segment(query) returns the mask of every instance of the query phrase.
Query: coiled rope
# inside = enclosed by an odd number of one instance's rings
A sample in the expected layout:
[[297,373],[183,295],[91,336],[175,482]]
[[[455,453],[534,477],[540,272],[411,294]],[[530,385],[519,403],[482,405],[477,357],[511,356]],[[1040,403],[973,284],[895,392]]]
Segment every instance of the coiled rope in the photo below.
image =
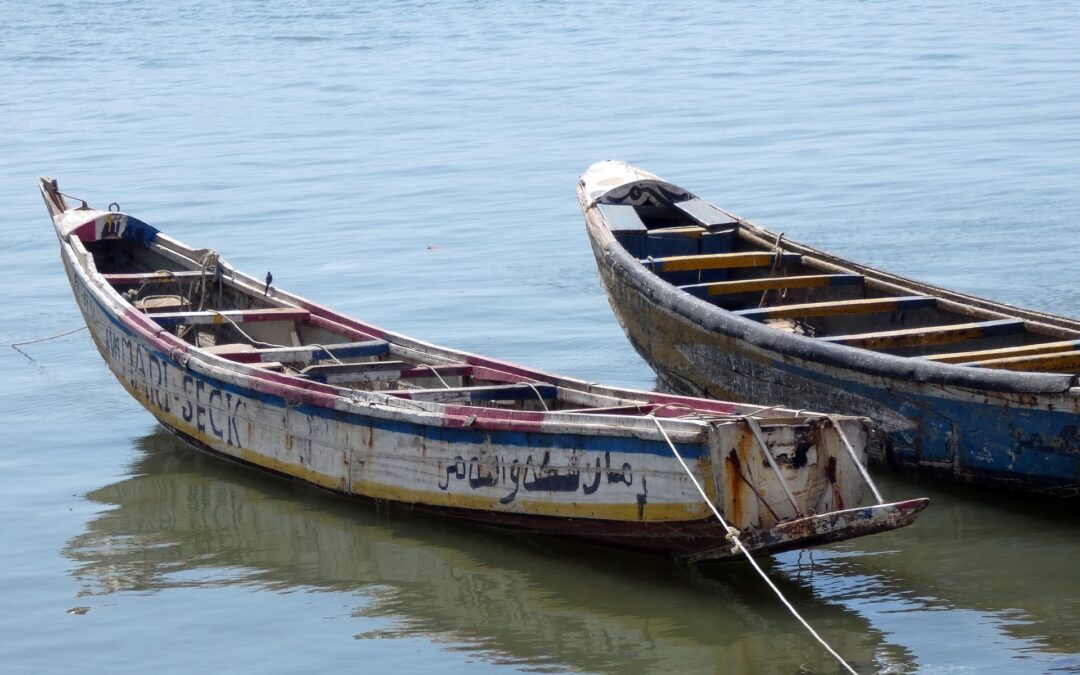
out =
[[809,624],[795,609],[778,588],[764,572],[743,544],[739,538],[740,532],[726,522],[716,507],[708,497],[698,481],[677,450],[675,445],[657,417],[649,413],[652,419],[673,453],[703,499],[727,533],[726,537],[733,545],[733,552],[737,549],[745,556],[751,565],[792,614],[806,629],[845,669],[853,675],[857,675],[857,671],[842,658]]

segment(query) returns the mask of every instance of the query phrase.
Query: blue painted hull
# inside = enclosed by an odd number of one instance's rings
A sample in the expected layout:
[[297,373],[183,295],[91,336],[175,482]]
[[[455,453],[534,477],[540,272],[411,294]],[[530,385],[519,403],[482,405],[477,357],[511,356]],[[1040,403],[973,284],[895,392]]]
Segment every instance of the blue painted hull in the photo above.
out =
[[[690,272],[661,270],[662,264],[683,262],[673,255],[706,257],[706,239],[723,239],[724,251],[769,251],[780,236],[707,205],[711,212],[732,220],[722,226],[702,226],[698,248],[678,249],[639,222],[614,222],[597,205],[601,203],[627,209],[638,203],[701,204],[697,197],[625,164],[626,182],[583,179],[578,192],[600,277],[610,303],[633,346],[652,367],[668,388],[682,393],[735,400],[772,401],[787,407],[868,416],[880,430],[878,442],[870,448],[871,457],[891,466],[966,483],[1067,497],[1080,496],[1080,375],[977,368],[856,348],[777,329],[739,314],[767,314],[769,308],[730,312],[702,298],[703,284],[695,285],[682,277]],[[1080,321],[1010,307],[907,280],[848,262],[784,239],[783,254],[812,259],[840,279],[875,277],[920,299],[971,307],[973,312],[988,312],[1039,325],[1066,340],[1080,336]],[[712,270],[713,280],[728,280],[727,270]],[[996,328],[1007,321],[989,321]]]

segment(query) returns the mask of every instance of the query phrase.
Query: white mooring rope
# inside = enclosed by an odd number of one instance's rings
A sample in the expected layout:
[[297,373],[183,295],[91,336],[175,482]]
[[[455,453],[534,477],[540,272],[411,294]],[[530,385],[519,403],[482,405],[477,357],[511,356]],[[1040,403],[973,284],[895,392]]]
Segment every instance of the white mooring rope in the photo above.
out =
[[726,522],[716,507],[709,498],[681,456],[657,417],[650,415],[655,424],[684,470],[690,478],[702,498],[712,511],[727,533],[728,540],[732,542],[735,548],[742,552],[755,570],[792,614],[807,630],[845,669],[853,675],[857,675],[857,671],[842,658],[809,624],[795,609],[778,588],[763,571],[752,556],[739,539],[739,531]]

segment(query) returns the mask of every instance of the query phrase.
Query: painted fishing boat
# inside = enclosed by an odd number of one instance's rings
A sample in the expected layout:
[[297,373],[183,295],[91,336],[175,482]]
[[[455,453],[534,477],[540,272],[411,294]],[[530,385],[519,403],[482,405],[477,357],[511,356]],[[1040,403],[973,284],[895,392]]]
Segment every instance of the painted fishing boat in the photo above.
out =
[[[912,522],[927,500],[863,504],[864,490],[879,495],[865,474],[866,420],[606,388],[424,343],[356,320],[277,288],[271,281],[242,274],[209,249],[192,249],[125,213],[70,206],[52,179],[42,179],[40,188],[59,237],[63,264],[95,345],[120,383],[167,429],[198,448],[338,492],[489,525],[671,555],[688,560],[720,560],[734,555],[729,533],[754,554],[767,554],[896,528]],[[715,516],[717,510],[741,535],[729,530]]]
[[681,393],[737,400],[770,400],[795,408],[823,409],[870,417],[882,431],[880,442],[871,442],[870,457],[891,465],[962,482],[1060,496],[1076,496],[1080,488],[1080,326],[1078,320],[1012,306],[893,275],[801,245],[702,200],[686,190],[622,162],[606,161],[592,165],[580,179],[578,194],[601,280],[614,311],[634,348],[650,363],[665,387]]

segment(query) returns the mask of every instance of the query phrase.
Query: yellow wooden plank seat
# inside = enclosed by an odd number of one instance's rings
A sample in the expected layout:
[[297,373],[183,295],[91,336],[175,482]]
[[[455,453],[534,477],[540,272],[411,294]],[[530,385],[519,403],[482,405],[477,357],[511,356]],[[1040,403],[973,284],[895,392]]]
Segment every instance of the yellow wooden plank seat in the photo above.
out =
[[1017,334],[1024,332],[1024,321],[1016,319],[1002,319],[989,321],[933,326],[856,334],[821,337],[820,341],[830,342],[867,349],[892,349],[947,344],[971,340]]
[[1070,373],[1080,373],[1080,351],[1072,350],[1052,353],[1020,356],[982,360],[962,363],[961,365],[984,368],[1002,369],[1016,371]]
[[712,282],[679,286],[680,289],[698,297],[706,297],[784,289],[838,286],[843,285],[857,285],[863,283],[864,279],[863,275],[847,274],[823,274],[821,275],[807,275]]
[[858,299],[774,306],[734,311],[733,314],[756,320],[833,316],[893,312],[932,307],[936,305],[936,299],[928,296],[905,296],[898,297],[863,298]]
[[1039,355],[1080,349],[1080,339],[1074,340],[1049,342],[1001,348],[930,355],[921,358],[944,363],[963,363],[1002,358]]
[[[773,252],[741,252],[675,256],[646,259],[639,261],[655,272],[697,271],[704,270],[761,267],[766,267],[774,264],[777,254]],[[801,261],[801,255],[792,253],[780,253],[782,264],[793,264]]]

